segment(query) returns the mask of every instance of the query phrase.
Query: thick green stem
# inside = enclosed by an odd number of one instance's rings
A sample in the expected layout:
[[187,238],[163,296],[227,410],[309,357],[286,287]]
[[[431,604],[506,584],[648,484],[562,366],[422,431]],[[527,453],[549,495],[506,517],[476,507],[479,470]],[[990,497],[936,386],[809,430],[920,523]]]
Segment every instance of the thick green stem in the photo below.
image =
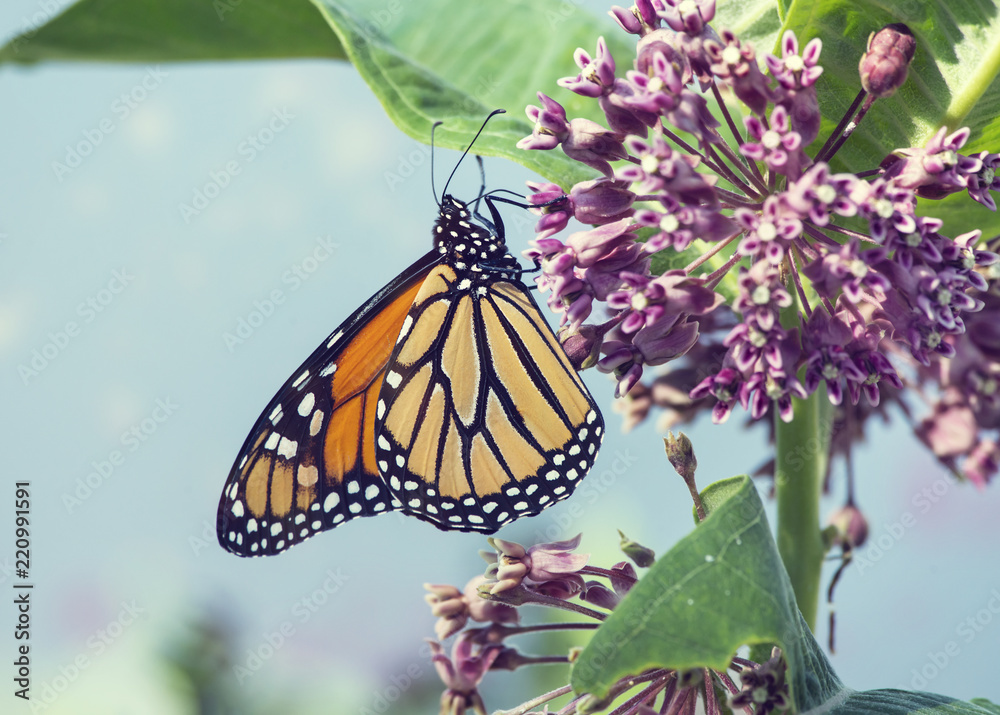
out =
[[777,505],[777,545],[795,592],[798,606],[810,628],[815,630],[820,592],[820,581],[824,550],[819,519],[819,500],[828,457],[830,422],[823,416],[830,411],[822,409],[822,401],[826,399],[825,390],[819,389],[805,401],[793,397],[794,417],[788,424],[775,415],[775,485]]

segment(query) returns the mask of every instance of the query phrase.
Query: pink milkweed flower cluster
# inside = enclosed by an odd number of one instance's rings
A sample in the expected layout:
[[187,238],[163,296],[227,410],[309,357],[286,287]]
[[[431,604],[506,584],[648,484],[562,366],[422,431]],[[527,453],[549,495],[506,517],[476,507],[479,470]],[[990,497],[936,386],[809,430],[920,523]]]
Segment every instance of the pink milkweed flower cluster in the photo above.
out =
[[[489,564],[485,576],[471,580],[464,591],[448,585],[426,585],[431,612],[440,619],[435,629],[441,640],[457,633],[449,656],[441,642],[430,641],[433,662],[444,687],[439,714],[456,715],[470,710],[479,715],[489,712],[478,689],[493,670],[513,670],[545,664],[570,664],[575,657],[565,652],[532,656],[513,646],[513,639],[526,634],[593,630],[613,611],[639,580],[636,567],[647,568],[656,560],[653,551],[621,534],[620,549],[631,560],[618,562],[608,568],[589,565],[590,555],[577,553],[581,535],[562,541],[525,547],[518,543],[494,538],[488,540],[493,550],[479,552]],[[613,701],[622,700],[615,713],[694,712],[698,706],[710,715],[720,715],[738,707],[749,713],[752,705],[757,712],[781,711],[790,703],[780,651],[776,649],[771,660],[762,665],[736,656],[725,670],[697,669],[682,671],[654,667],[620,678],[611,689],[609,697],[600,699],[585,693],[576,695],[558,711],[567,715],[580,715],[610,708]],[[567,684],[506,712],[539,712],[531,708],[547,706],[573,690]],[[531,612],[549,619],[521,626],[520,607],[531,604]],[[484,625],[464,629],[466,616]]]
[[[536,280],[550,307],[562,315],[564,346],[579,369],[593,366],[618,378],[617,392],[642,404],[628,419],[634,424],[655,403],[676,411],[673,425],[709,408],[716,423],[725,422],[738,404],[756,421],[774,410],[785,422],[793,419],[792,397],[806,398],[822,386],[832,404],[848,408],[900,399],[904,376],[930,393],[939,387],[947,402],[920,426],[919,436],[950,466],[982,484],[997,471],[1000,449],[986,432],[1000,427],[1000,360],[995,341],[1000,314],[997,253],[985,249],[978,231],[950,237],[939,219],[916,216],[917,198],[938,199],[961,190],[992,211],[997,208],[991,193],[1000,189],[1000,154],[961,154],[971,132],[939,130],[922,148],[901,148],[862,174],[834,173],[828,161],[854,129],[845,122],[813,157],[806,152],[822,126],[816,84],[822,80],[821,41],[813,38],[803,48],[790,30],[781,38],[780,55],[765,55],[761,64],[753,47],[727,29],[713,30],[714,0],[639,0],[630,8],[613,7],[611,14],[623,31],[636,37],[636,54],[623,69],[601,37],[593,54],[577,49],[578,75],[558,80],[559,87],[597,101],[608,126],[567,115],[561,103],[539,91],[540,105],[526,109],[535,129],[517,145],[525,150],[561,150],[601,175],[565,190],[554,184],[529,184],[540,218],[528,257],[542,269]],[[859,122],[876,98],[890,95],[904,82],[916,42],[905,26],[891,25],[874,34],[860,63]],[[722,100],[729,91],[747,107],[742,131]],[[965,440],[954,440],[947,421],[960,413],[974,428]],[[714,99],[738,146],[727,144],[706,98]],[[646,368],[677,361],[668,371],[643,384]],[[573,218],[593,228],[561,236]]]

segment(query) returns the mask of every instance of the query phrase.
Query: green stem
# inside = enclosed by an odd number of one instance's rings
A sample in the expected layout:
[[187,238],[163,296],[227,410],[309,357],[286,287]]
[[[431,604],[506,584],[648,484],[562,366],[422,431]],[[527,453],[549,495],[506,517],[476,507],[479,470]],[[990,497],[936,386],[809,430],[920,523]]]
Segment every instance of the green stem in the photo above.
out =
[[775,414],[775,484],[777,507],[777,545],[794,590],[798,606],[811,630],[815,630],[820,592],[820,578],[824,552],[819,519],[819,501],[828,458],[830,423],[823,415],[830,411],[822,409],[822,401],[826,399],[825,389],[819,389],[805,401],[793,397],[794,416],[791,422],[785,423]]

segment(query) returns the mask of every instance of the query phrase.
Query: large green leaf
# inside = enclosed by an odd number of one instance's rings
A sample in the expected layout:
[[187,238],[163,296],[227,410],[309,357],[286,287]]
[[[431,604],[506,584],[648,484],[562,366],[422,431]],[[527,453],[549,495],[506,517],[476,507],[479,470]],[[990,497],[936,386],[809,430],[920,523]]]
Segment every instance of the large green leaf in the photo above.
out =
[[704,667],[725,670],[741,644],[778,643],[786,656],[793,699],[799,713],[813,708],[832,713],[964,713],[986,715],[988,709],[943,696],[896,690],[853,692],[842,684],[796,609],[795,597],[772,538],[763,506],[751,480],[744,476],[721,481],[706,488],[703,499],[710,516],[653,565],[596,632],[573,667],[571,679],[574,690],[603,696],[618,679],[653,668],[691,669]]
[[738,647],[745,644],[778,643],[789,661],[790,679],[797,702],[808,696],[811,702],[824,702],[844,690],[821,650],[816,647],[798,613],[795,597],[775,546],[760,499],[749,477],[737,477],[714,484],[706,490],[705,503],[714,505],[707,519],[654,565],[596,632],[573,668],[571,683],[576,691],[604,694],[618,678],[659,666],[681,670],[703,667],[725,670]]
[[345,57],[343,49],[314,6],[305,0],[80,0],[42,26],[25,32],[0,49],[0,62],[32,63],[44,60],[78,61],[155,62],[318,57],[341,59]]
[[[411,6],[406,11],[428,17],[448,17],[448,23],[420,22],[406,16],[388,26],[395,29],[392,39],[366,24],[339,0],[316,0],[319,7],[345,47],[349,57],[378,98],[394,123],[410,136],[426,142],[433,120],[446,121],[435,137],[443,147],[464,148],[490,110],[503,107],[511,113],[490,123],[475,145],[477,154],[509,158],[566,187],[595,176],[593,171],[566,157],[562,151],[524,151],[514,148],[518,140],[531,133],[532,127],[524,118],[523,109],[530,102],[538,103],[534,93],[539,89],[552,90],[558,77],[573,74],[577,69],[571,58],[578,43],[594,44],[601,31],[599,22],[584,13],[574,12],[556,25],[536,22],[541,12],[560,6],[552,2],[521,2],[480,4],[438,0]],[[532,56],[539,46],[547,48],[544,57]]]

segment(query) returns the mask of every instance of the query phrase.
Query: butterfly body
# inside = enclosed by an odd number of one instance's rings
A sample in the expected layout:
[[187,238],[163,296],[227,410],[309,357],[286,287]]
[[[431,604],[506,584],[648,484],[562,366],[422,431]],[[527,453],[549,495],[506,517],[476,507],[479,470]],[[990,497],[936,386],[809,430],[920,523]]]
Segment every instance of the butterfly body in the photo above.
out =
[[357,310],[323,342],[277,393],[255,424],[232,468],[217,513],[217,530],[221,546],[241,556],[270,555],[355,517],[399,510],[447,530],[493,532],[518,517],[532,515],[568,496],[592,465],[603,436],[603,421],[587,389],[573,369],[522,281],[517,261],[507,252],[500,217],[489,197],[485,200],[494,221],[473,215],[464,203],[445,195],[434,230],[435,247]]

